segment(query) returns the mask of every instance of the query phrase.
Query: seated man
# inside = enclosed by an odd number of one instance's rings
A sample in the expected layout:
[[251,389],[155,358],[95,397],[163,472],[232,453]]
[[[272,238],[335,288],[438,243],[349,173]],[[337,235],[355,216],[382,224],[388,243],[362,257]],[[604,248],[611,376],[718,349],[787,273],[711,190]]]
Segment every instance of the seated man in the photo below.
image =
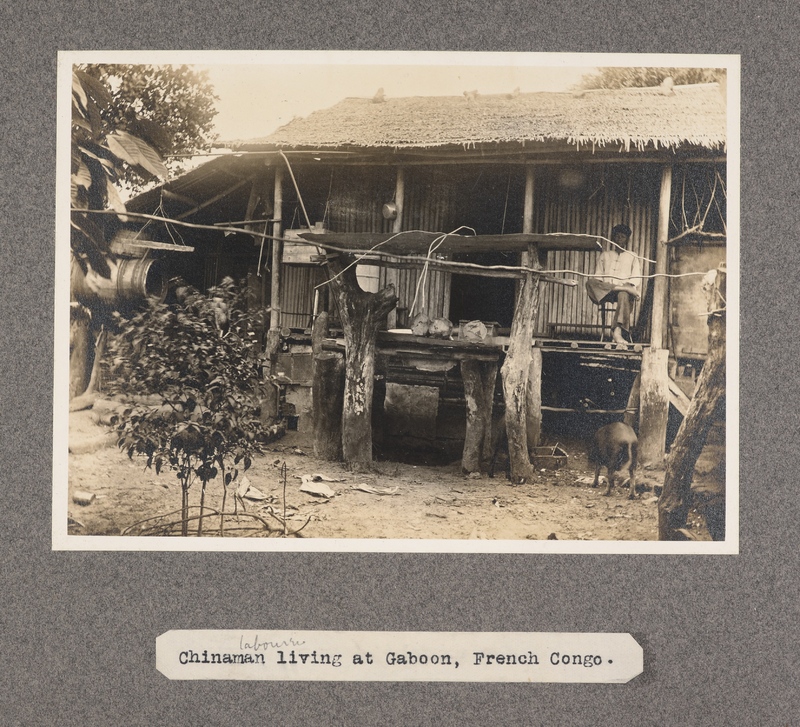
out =
[[601,253],[595,271],[595,277],[587,279],[586,288],[590,299],[597,305],[607,302],[617,302],[617,308],[612,328],[612,340],[623,345],[627,342],[625,336],[629,335],[633,300],[640,298],[641,282],[641,267],[638,257],[627,249],[632,232],[628,225],[616,225],[611,232],[612,245]]

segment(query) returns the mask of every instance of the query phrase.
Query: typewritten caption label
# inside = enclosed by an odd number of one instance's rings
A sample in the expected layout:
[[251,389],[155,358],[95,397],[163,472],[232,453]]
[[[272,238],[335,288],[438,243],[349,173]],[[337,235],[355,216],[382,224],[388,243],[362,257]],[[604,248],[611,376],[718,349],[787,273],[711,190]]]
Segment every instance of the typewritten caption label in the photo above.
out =
[[643,650],[630,634],[618,633],[452,632],[274,631],[266,630],[171,630],[156,639],[156,667],[167,678],[181,680],[401,681],[626,683],[643,671]]

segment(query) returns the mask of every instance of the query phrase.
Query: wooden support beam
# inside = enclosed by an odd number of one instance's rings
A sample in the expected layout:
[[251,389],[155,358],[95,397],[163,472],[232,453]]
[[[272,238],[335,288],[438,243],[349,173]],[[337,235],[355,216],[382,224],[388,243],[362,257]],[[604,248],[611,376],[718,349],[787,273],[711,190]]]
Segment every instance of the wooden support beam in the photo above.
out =
[[172,191],[163,186],[162,193],[165,198],[169,200],[173,200],[181,203],[189,205],[193,208],[199,205],[197,201],[189,197]]
[[526,397],[526,425],[528,449],[529,453],[540,444],[542,415],[542,398],[541,393],[542,371],[542,349],[534,346],[531,352],[531,362],[529,366]]
[[666,340],[666,313],[668,305],[668,285],[666,275],[668,268],[668,250],[670,202],[672,179],[672,165],[668,164],[663,167],[661,181],[658,224],[655,275],[653,285],[653,305],[651,321],[651,347],[655,349],[664,347]]
[[273,218],[271,267],[270,274],[270,325],[267,335],[266,353],[271,356],[277,353],[280,341],[281,313],[280,273],[282,253],[282,189],[284,168],[281,164],[275,167],[273,204],[274,210]]
[[521,484],[532,480],[534,473],[529,457],[527,423],[527,407],[528,379],[532,355],[533,323],[538,305],[539,293],[538,276],[529,272],[523,280],[517,297],[506,358],[501,368],[505,405],[505,422],[508,439],[509,458],[512,484]]
[[252,181],[252,177],[249,177],[241,180],[237,183],[211,198],[187,211],[180,214],[175,217],[176,220],[182,220],[206,208],[223,199],[233,192],[244,186]]
[[462,472],[468,473],[488,470],[492,454],[492,412],[498,365],[496,361],[489,362],[472,359],[463,359],[460,364],[467,410],[466,433],[462,458]]
[[314,440],[313,445],[314,455],[321,459],[331,461],[340,461],[342,457],[342,418],[344,394],[345,367],[343,357],[339,353],[321,352],[313,357],[312,403]]
[[[527,445],[527,459],[540,442],[542,414],[541,383],[542,375],[542,350],[535,346],[531,351],[526,380],[525,403],[526,410],[525,423],[525,433]],[[525,181],[523,215],[523,234],[533,234],[534,205],[535,201],[535,170],[533,165],[527,165],[525,169]],[[529,243],[528,250],[521,255],[521,265],[529,267],[542,268],[542,255],[546,261],[546,253],[538,249],[536,245]],[[531,337],[536,320],[540,295],[540,286],[544,276],[536,275],[532,282],[536,286],[535,301],[528,312],[530,317]]]
[[691,401],[671,377],[668,382],[670,395],[670,403],[685,417],[687,414]]
[[358,283],[353,259],[343,256],[330,262],[332,274],[330,284],[337,298],[345,344],[345,379],[342,421],[342,451],[345,462],[353,470],[369,469],[372,461],[372,403],[374,382],[376,338],[378,329],[397,302],[393,286],[388,286],[377,293],[369,293],[362,290]]
[[718,271],[709,304],[710,314],[708,320],[708,355],[698,380],[697,389],[672,446],[667,462],[663,491],[658,504],[659,518],[658,522],[659,540],[666,541],[687,539],[679,530],[685,526],[691,503],[691,486],[696,463],[703,449],[710,428],[721,415],[725,408],[726,376],[726,316],[724,310],[719,310],[719,299],[724,300],[726,283],[724,271]]
[[[396,216],[393,221],[392,230],[393,233],[399,233],[403,227],[404,196],[405,184],[405,172],[403,166],[398,166],[396,173],[396,185],[395,189],[394,202],[396,206]],[[398,282],[398,277],[397,270],[389,267],[386,271],[386,284],[393,285],[396,289]],[[387,327],[390,329],[397,327],[397,313],[396,309],[392,309],[389,313],[387,319]]]
[[664,460],[669,403],[668,350],[660,348],[650,348],[643,351],[642,358],[640,393],[639,460],[644,467],[661,467]]

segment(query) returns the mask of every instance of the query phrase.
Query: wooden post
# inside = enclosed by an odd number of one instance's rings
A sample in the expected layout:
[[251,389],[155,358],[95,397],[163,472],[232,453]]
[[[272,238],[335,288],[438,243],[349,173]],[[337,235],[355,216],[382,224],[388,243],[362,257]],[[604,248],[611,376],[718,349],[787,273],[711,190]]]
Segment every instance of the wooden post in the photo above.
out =
[[491,446],[492,442],[492,414],[497,367],[496,363],[466,359],[461,362],[461,371],[467,408],[466,434],[462,458],[462,471],[466,473],[477,472],[487,468],[492,456]]
[[[404,192],[405,180],[403,167],[398,167],[397,170],[395,195],[394,199],[397,210],[397,214],[392,226],[392,232],[396,234],[402,230],[403,224]],[[392,285],[397,288],[398,276],[397,269],[389,266],[386,270],[386,279],[387,285]],[[397,314],[396,309],[392,309],[388,314],[387,323],[387,328],[397,328]]]
[[532,358],[532,343],[533,327],[539,296],[539,276],[528,272],[522,281],[517,299],[513,318],[507,355],[501,369],[506,410],[505,415],[512,483],[521,484],[531,480],[534,473],[529,456],[527,426],[527,400],[529,371]]
[[651,348],[658,349],[665,347],[666,329],[665,325],[668,293],[667,280],[665,276],[668,268],[668,247],[666,243],[669,238],[669,220],[672,179],[672,165],[665,165],[662,172],[660,195],[655,272],[656,276],[653,285],[653,305],[651,323]]
[[377,293],[369,293],[362,290],[357,282],[353,255],[343,255],[331,260],[329,264],[333,273],[330,284],[337,297],[345,343],[345,380],[342,422],[342,448],[344,460],[352,470],[368,468],[372,461],[372,424],[371,420],[375,362],[376,334],[389,311],[396,306],[397,300],[393,286],[388,286]]
[[638,457],[643,467],[660,467],[663,463],[665,448],[669,401],[668,368],[668,351],[664,349],[644,349],[642,359],[640,390],[640,413]]
[[[533,348],[531,352],[531,361],[528,372],[526,390],[526,434],[528,453],[535,447],[539,445],[542,419],[541,402],[542,351],[538,348]],[[525,165],[525,181],[523,219],[523,233],[533,233],[535,173],[533,165]],[[530,245],[527,252],[522,254],[521,259],[523,265],[530,266],[542,267],[542,257],[535,245]],[[539,290],[539,280],[537,275],[533,282],[537,286],[536,299],[536,306],[531,308],[531,329],[530,344],[534,343],[532,337],[538,310]]]
[[639,448],[639,459],[643,466],[658,467],[662,464],[665,451],[667,422],[669,410],[669,397],[668,352],[665,348],[665,313],[667,306],[668,287],[666,278],[668,249],[666,244],[669,234],[669,218],[672,177],[672,165],[665,165],[662,172],[659,208],[658,233],[655,271],[657,275],[653,285],[653,305],[651,323],[651,346],[643,352],[640,385]]
[[529,454],[535,447],[539,446],[541,434],[542,410],[541,384],[542,380],[542,349],[534,346],[531,351],[531,362],[529,366],[526,399],[526,426],[528,450]]
[[[282,256],[282,240],[273,238],[272,243],[271,268],[270,304],[270,326],[267,336],[266,354],[273,357],[277,353],[280,341],[281,315],[280,271]],[[275,168],[274,191],[273,237],[278,238],[282,237],[282,195],[283,167],[279,165]]]
[[683,540],[687,539],[677,530],[685,526],[688,512],[691,505],[691,486],[695,466],[705,444],[708,433],[715,420],[719,418],[725,407],[726,353],[726,320],[724,305],[726,281],[724,272],[719,270],[710,292],[708,327],[708,355],[700,375],[695,393],[668,457],[663,490],[658,506],[659,518],[658,524],[659,540]]
[[528,164],[525,168],[526,177],[525,182],[523,220],[523,233],[533,233],[533,227],[534,193],[535,178],[533,165]]
[[342,418],[344,395],[344,362],[341,355],[333,352],[321,352],[313,357],[312,404],[313,409],[314,455],[322,460],[337,461],[342,460]]
[[312,353],[315,357],[322,353],[323,340],[328,336],[329,330],[329,316],[328,312],[324,311],[318,314],[312,325],[311,337]]
[[626,411],[623,418],[623,422],[635,430],[638,430],[638,417],[640,402],[641,372],[639,372],[633,382],[626,406]]

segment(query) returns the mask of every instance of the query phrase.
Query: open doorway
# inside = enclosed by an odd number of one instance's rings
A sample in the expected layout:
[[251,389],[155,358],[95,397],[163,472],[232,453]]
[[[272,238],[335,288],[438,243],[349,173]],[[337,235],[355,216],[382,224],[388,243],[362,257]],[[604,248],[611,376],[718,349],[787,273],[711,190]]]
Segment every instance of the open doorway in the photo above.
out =
[[[493,235],[519,233],[522,229],[524,190],[524,169],[486,165],[478,167],[460,167],[456,173],[457,220],[459,224],[472,228],[477,235]],[[512,323],[515,295],[515,280],[511,278],[493,278],[454,274],[451,279],[450,318],[456,326],[460,320],[479,320],[496,322],[502,327],[509,327]],[[468,262],[484,265],[519,265],[519,255],[487,250],[483,252],[453,256],[455,261]]]

